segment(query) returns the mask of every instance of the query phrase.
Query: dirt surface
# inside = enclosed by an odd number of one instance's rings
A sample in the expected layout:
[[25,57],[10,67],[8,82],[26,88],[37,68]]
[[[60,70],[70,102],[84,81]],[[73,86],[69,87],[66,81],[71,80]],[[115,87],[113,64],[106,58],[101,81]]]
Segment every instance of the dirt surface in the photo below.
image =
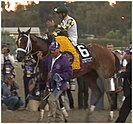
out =
[[[90,115],[88,114],[88,110],[78,110],[77,107],[77,88],[76,91],[73,92],[74,102],[75,108],[69,111],[68,110],[69,115],[68,120],[69,123],[82,123],[80,122],[87,123],[85,122],[92,123],[100,123],[104,122],[105,123],[109,123],[108,120],[109,107],[107,99],[105,94],[105,102],[104,100],[105,106],[105,110],[95,111]],[[18,110],[13,112],[9,112],[5,110],[2,110],[1,115],[1,122],[4,123],[36,123],[38,119],[39,115],[39,114],[38,110],[37,112],[28,111],[21,109],[23,110]],[[20,89],[19,93],[22,98],[24,97],[23,83],[22,78],[22,74],[23,76],[22,70],[20,64],[17,64],[15,65],[16,69],[16,80],[18,81],[20,88]],[[118,116],[118,110],[116,111],[114,111],[114,118],[113,122],[115,122],[115,121]],[[43,118],[42,123],[45,122],[43,123],[47,122],[47,112],[45,112],[44,116],[44,120]],[[126,122],[131,123],[132,112],[128,117]]]

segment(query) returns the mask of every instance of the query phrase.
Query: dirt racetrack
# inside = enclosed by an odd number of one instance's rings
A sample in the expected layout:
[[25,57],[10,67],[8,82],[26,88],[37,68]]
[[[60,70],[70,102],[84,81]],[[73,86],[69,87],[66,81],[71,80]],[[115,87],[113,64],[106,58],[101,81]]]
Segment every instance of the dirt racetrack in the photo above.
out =
[[[105,110],[95,111],[90,115],[88,115],[88,111],[86,110],[78,110],[77,107],[77,89],[76,87],[76,91],[72,92],[73,93],[74,101],[75,108],[69,111],[68,110],[69,115],[68,120],[69,123],[87,123],[85,122],[92,123],[108,123],[108,119],[109,107],[107,99],[105,94],[105,101],[104,99],[105,106]],[[38,119],[39,115],[39,112],[34,112],[23,110],[18,110],[13,112],[9,112],[1,109],[2,110],[1,115],[1,122],[4,123],[36,123]],[[24,97],[23,85],[22,76],[22,70],[20,64],[17,64],[15,65],[16,69],[16,79],[19,84],[20,88],[19,93],[22,98]],[[114,118],[113,122],[115,122],[115,121],[118,116],[118,110],[116,111],[114,111]],[[132,121],[131,119],[132,117],[132,113],[129,115],[126,122],[129,123],[133,122]],[[46,123],[47,121],[47,112],[45,112],[44,118],[42,122]]]

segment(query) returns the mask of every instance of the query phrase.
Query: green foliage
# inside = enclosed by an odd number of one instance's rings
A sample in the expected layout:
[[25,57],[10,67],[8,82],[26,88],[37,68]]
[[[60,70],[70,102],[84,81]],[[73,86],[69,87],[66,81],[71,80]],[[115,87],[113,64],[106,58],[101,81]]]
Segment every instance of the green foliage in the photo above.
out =
[[99,38],[89,39],[79,38],[78,43],[91,44],[89,43],[95,44],[93,43],[99,44],[105,46],[107,45],[105,44],[110,44],[110,43],[114,45],[114,47],[127,47],[130,42],[129,41],[125,42],[122,41],[117,39],[113,39],[103,38]]
[[130,42],[132,41],[132,33],[131,29],[127,31],[127,33],[123,39],[124,40]]
[[[69,15],[73,17],[74,17],[77,22],[78,28],[78,32],[79,38],[80,38],[82,34],[94,34],[97,38],[100,37],[104,37],[110,40],[112,40],[108,42],[112,42],[115,44],[124,45],[130,42],[132,38],[131,32],[132,12],[132,2],[130,1],[117,1],[117,3],[112,8],[109,4],[109,2],[105,1],[95,2],[97,1],[86,1],[82,2],[76,1],[77,2],[67,3],[65,2],[69,10]],[[64,2],[59,2],[40,1],[40,3],[36,5],[28,6],[27,7],[25,11],[22,6],[17,6],[17,11],[13,12],[7,12],[6,10],[2,11],[1,15],[2,21],[2,27],[16,27],[20,26],[35,27],[39,26],[41,31],[43,31],[40,33],[45,33],[46,25],[46,21],[50,16],[56,23],[60,23],[60,21],[57,15],[58,14],[55,14],[53,10],[61,4]],[[2,7],[4,7],[4,3],[2,1]],[[100,43],[104,43],[104,39],[103,41]],[[124,19],[121,18],[124,17]],[[98,41],[99,42],[102,40]]]
[[121,42],[119,44],[121,47],[121,43],[124,42],[124,44],[129,44],[131,41],[131,36],[132,38],[131,34],[131,30],[128,30],[126,34],[123,35],[121,31],[119,30],[115,30],[117,31],[111,31],[106,34],[105,37],[109,39],[115,39]]
[[[105,36],[105,34],[113,30],[114,31],[119,30],[122,32],[126,31],[127,29],[131,29],[131,11],[132,11],[131,7],[132,3],[131,1],[123,2],[117,2],[117,4],[113,7],[109,6],[109,3],[105,1],[103,2],[95,2],[85,1],[83,2],[77,2],[67,3],[67,7],[70,9],[69,14],[75,18],[77,22],[78,26],[78,31],[79,35],[87,33],[96,35],[97,36]],[[24,11],[22,6],[17,6],[17,11],[13,12],[2,11],[2,26],[9,26],[13,27],[20,26],[38,26],[41,28],[46,28],[46,21],[49,16],[51,16],[58,24],[57,15],[53,12],[54,8],[59,6],[63,2],[54,2],[42,1],[38,4],[36,5],[28,6]],[[122,20],[121,16],[122,18],[123,15],[126,19]]]
[[111,31],[106,34],[105,37],[111,39],[121,39],[122,38],[122,34],[121,34],[120,30],[115,30],[117,31]]
[[15,43],[15,39],[14,38],[10,36],[9,32],[1,32],[1,42],[2,46],[3,44],[7,45],[10,50],[11,54],[14,54],[15,55],[16,46]]

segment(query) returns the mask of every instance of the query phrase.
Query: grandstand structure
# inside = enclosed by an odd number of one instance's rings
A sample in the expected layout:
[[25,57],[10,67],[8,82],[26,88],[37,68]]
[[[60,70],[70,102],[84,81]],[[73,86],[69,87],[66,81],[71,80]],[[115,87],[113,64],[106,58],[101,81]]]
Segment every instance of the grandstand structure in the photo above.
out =
[[[1,30],[3,32],[10,32],[8,33],[12,36],[14,36],[18,35],[18,27],[2,27]],[[40,31],[39,27],[31,27],[31,32],[29,33],[34,34],[40,36]],[[25,31],[24,32],[28,30],[30,27],[19,27],[21,31]]]

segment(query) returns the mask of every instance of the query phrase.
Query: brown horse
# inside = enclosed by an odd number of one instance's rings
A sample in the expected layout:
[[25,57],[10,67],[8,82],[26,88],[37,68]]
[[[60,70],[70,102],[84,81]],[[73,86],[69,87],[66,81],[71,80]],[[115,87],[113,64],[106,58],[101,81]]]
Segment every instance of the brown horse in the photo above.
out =
[[[100,45],[96,44],[92,44],[90,45],[86,45],[87,48],[90,52],[94,60],[93,62],[90,62],[83,64],[83,70],[79,72],[75,72],[73,76],[73,78],[80,77],[78,76],[83,76],[89,84],[89,86],[96,94],[97,99],[94,104],[91,110],[94,111],[94,107],[97,103],[99,98],[101,97],[101,93],[97,85],[96,81],[99,76],[103,81],[110,79],[114,74],[116,70],[116,56],[113,54],[106,48]],[[26,56],[30,54],[34,54],[35,56],[33,57],[36,57],[35,53],[39,52],[37,51],[42,51],[47,55],[49,48],[50,42],[49,44],[49,39],[45,38],[43,39],[32,34],[30,34],[30,28],[29,30],[25,32],[21,32],[19,28],[18,29],[18,38],[16,43],[18,48],[17,49],[17,59],[19,62],[23,61]]]

